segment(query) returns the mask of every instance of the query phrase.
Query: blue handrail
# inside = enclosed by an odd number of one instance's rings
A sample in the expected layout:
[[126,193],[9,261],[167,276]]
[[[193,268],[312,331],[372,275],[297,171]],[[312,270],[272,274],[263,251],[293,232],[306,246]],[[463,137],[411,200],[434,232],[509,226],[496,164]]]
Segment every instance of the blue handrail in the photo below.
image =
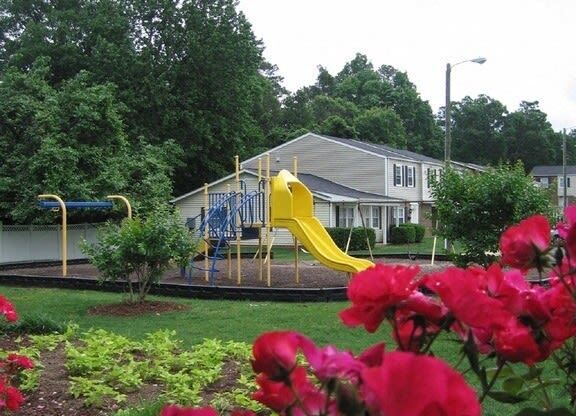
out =
[[[70,210],[73,209],[112,209],[114,204],[110,201],[66,201],[65,204],[66,209]],[[42,200],[37,202],[40,208],[47,209],[60,208],[60,204],[56,201],[48,201]]]

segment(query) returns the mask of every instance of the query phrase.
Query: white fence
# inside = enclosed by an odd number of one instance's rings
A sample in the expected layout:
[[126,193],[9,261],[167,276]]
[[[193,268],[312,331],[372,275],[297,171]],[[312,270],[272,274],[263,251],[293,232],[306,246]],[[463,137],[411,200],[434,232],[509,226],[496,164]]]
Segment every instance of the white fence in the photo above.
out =
[[[0,263],[25,262],[39,260],[61,260],[61,225],[0,225]],[[84,239],[90,242],[97,242],[96,229],[103,224],[76,224],[67,226],[67,251],[68,259],[84,259],[87,257],[80,251],[80,243]]]

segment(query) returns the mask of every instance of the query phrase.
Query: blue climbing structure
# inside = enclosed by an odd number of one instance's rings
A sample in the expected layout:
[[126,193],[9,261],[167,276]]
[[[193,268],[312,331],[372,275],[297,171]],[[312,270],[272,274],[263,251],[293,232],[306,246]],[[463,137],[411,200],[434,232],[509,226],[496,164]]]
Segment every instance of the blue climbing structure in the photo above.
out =
[[[236,241],[239,235],[242,240],[259,238],[259,231],[264,223],[265,202],[264,197],[265,180],[261,180],[258,185],[258,190],[247,191],[245,182],[240,180],[240,192],[212,193],[208,194],[209,207],[204,207],[201,214],[189,220],[187,225],[196,234],[197,246],[203,248],[208,246],[209,274],[209,283],[215,286],[218,260],[222,260],[230,247],[230,241]],[[191,260],[187,276],[190,283],[193,269],[206,270],[194,264],[194,260]]]

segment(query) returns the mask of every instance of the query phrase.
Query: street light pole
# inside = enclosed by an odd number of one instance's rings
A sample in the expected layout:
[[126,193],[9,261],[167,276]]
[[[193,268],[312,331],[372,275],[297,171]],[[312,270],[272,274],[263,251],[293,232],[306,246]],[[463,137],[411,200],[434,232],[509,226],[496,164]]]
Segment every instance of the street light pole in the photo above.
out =
[[450,144],[451,136],[451,100],[450,96],[451,80],[451,65],[447,62],[446,71],[446,94],[445,117],[445,135],[444,158],[447,165],[450,161],[450,156],[451,142]]
[[470,62],[481,64],[486,63],[486,58],[479,57],[473,59],[462,61],[452,65],[449,63],[447,63],[446,70],[446,94],[445,117],[445,138],[444,155],[444,159],[447,165],[449,164],[451,157],[451,100],[450,96],[451,80],[451,72],[452,68],[458,65],[463,63]]
[[567,183],[566,162],[566,130],[564,127],[562,136],[563,138],[562,142],[563,160],[562,170],[563,180],[563,206],[564,210],[566,209],[567,205]]

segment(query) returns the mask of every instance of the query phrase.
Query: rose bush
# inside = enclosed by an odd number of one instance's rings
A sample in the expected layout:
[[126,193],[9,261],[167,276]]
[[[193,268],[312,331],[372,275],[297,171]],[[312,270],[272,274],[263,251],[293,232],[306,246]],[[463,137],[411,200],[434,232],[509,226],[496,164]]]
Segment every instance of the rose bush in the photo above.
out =
[[[253,345],[253,365],[259,388],[253,397],[279,414],[288,415],[429,415],[481,415],[481,402],[487,397],[506,403],[519,403],[537,395],[542,409],[526,408],[516,415],[572,415],[568,408],[557,408],[547,390],[554,384],[562,383],[573,406],[576,400],[576,205],[565,211],[566,222],[556,225],[560,238],[552,242],[550,225],[544,216],[535,215],[507,228],[500,238],[501,262],[485,268],[473,265],[465,269],[450,267],[441,272],[418,277],[419,267],[378,264],[354,276],[348,287],[348,295],[351,305],[340,313],[341,322],[350,327],[361,326],[373,333],[384,323],[390,325],[397,351],[387,351],[383,343],[373,346],[357,356],[331,346],[320,348],[304,335],[290,331],[269,332],[260,336]],[[460,374],[435,356],[432,345],[442,331],[461,344],[463,359],[468,362],[469,370],[478,377],[479,393],[475,392]],[[550,358],[564,376],[562,381],[545,380],[538,364]],[[516,363],[527,369],[519,372]]]
[[[18,380],[19,374],[24,370],[34,368],[34,363],[27,357],[16,354],[8,354],[4,359],[0,359],[0,414],[6,409],[10,411],[15,411],[19,409],[24,400],[22,393],[15,386]],[[14,307],[6,298],[0,295],[0,314],[4,316],[8,322],[13,322],[17,320],[18,316]]]

